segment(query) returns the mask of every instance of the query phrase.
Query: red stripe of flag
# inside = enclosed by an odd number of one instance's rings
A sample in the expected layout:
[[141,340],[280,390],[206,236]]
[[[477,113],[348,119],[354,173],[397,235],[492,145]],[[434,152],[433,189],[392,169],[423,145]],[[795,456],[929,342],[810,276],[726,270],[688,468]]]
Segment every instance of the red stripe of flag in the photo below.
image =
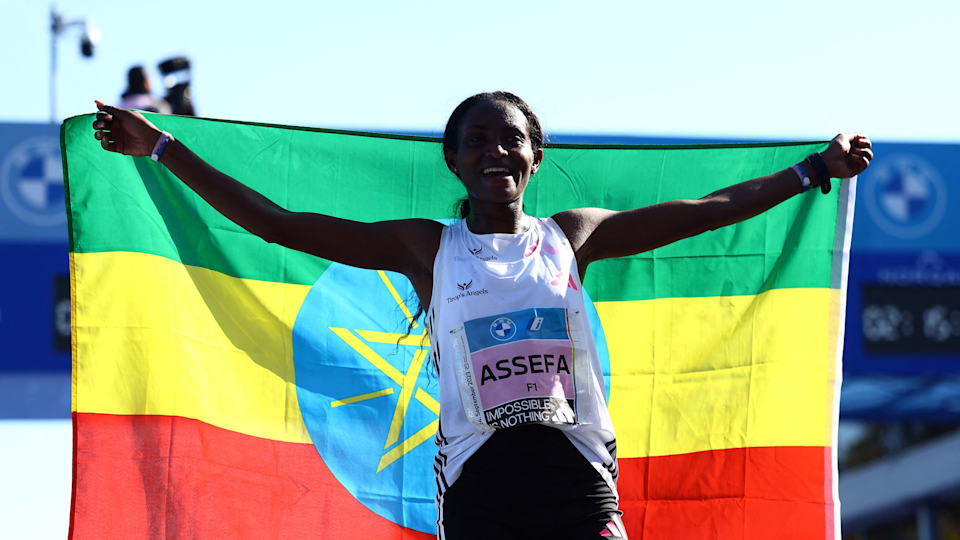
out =
[[[312,537],[324,529],[331,538],[381,538],[426,540],[435,537],[394,524],[363,506],[334,478],[312,445],[269,440],[229,431],[196,420],[167,416],[126,416],[75,412],[75,452],[74,507],[71,519],[71,538],[155,537]],[[825,463],[829,463],[831,449],[822,447],[752,447],[648,458],[621,458],[619,486],[625,525],[632,540],[713,537],[761,539],[778,530],[777,538],[832,538],[832,504],[825,500]]]
[[777,532],[776,538],[804,540],[833,537],[833,503],[825,500],[825,464],[830,462],[830,447],[750,447],[646,458],[619,459],[620,475],[618,485],[625,524],[632,540],[674,538],[730,538],[767,540],[773,530]]
[[327,538],[363,538],[425,540],[436,537],[394,524],[363,506],[336,480],[311,444],[280,442],[224,430],[196,420],[167,416],[128,416],[86,413],[74,414],[76,444],[73,513],[71,517],[71,538],[314,538],[322,531]]

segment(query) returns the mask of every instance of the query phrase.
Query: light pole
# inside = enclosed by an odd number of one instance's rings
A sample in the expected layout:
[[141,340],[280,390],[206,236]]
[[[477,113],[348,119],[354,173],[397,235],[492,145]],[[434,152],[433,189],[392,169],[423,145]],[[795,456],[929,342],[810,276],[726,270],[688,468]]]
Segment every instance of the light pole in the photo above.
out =
[[83,56],[88,58],[93,56],[95,47],[101,37],[101,33],[94,23],[92,19],[67,19],[57,10],[56,5],[51,5],[51,41],[50,84],[49,94],[50,100],[50,123],[57,123],[56,104],[56,81],[57,59],[57,38],[71,27],[83,27],[83,32],[80,39],[80,51]]

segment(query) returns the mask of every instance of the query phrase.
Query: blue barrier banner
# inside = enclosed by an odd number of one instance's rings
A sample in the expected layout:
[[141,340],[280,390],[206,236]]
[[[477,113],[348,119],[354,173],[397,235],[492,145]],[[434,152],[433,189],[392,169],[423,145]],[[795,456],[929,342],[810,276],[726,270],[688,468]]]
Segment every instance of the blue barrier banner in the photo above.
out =
[[68,248],[64,192],[58,124],[2,123],[0,129],[0,286],[0,418],[68,418],[70,414],[70,318]]
[[932,375],[948,373],[960,374],[960,253],[944,253],[934,252],[902,254],[859,252],[852,258],[848,294],[848,305],[844,360],[845,375],[895,374],[900,375]]
[[943,253],[960,252],[960,213],[960,177],[956,164],[960,154],[960,145],[942,144],[907,144],[877,143],[874,147],[876,157],[869,169],[862,174],[858,183],[856,217],[854,227],[853,248],[854,252],[911,253],[934,251]]
[[0,124],[0,241],[21,241],[67,243],[66,215],[64,204],[64,190],[59,139],[59,126],[54,124]]
[[4,261],[2,273],[0,273],[0,342],[3,346],[0,356],[0,377],[6,372],[69,372],[71,366],[70,351],[70,310],[68,252],[66,244],[20,244],[0,243],[0,260]]
[[876,159],[859,180],[848,289],[844,366],[844,377],[881,375],[924,376],[960,373],[960,206],[960,175],[954,165],[960,157],[960,145],[934,144],[881,144],[875,144]]

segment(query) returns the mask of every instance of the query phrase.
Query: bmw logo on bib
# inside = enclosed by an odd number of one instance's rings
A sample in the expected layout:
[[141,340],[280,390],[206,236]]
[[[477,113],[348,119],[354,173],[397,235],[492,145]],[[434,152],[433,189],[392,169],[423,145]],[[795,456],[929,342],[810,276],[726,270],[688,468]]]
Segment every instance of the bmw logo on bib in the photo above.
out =
[[514,337],[516,333],[516,325],[512,320],[506,317],[500,317],[492,322],[490,328],[491,335],[498,341],[507,341]]
[[[411,322],[418,301],[409,280],[397,273],[359,269],[334,263],[315,281],[300,307],[293,329],[292,344],[298,402],[305,426],[321,458],[338,481],[362,504],[379,515],[399,525],[431,534],[436,533],[435,484],[433,465],[436,449],[434,439],[439,421],[438,377],[429,358],[429,340],[421,320]],[[609,360],[600,322],[590,301],[587,308],[604,374],[609,377]],[[516,325],[509,318],[501,317],[489,329],[497,339],[508,340],[517,333]]]

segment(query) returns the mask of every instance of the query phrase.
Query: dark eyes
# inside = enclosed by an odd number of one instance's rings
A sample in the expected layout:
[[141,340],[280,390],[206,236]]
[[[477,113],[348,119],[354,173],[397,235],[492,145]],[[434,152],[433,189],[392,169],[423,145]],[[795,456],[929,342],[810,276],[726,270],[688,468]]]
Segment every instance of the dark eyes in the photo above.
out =
[[472,135],[467,135],[465,138],[465,142],[469,145],[475,145],[479,144],[483,142],[483,137],[477,133]]
[[[521,132],[511,133],[503,135],[502,144],[511,147],[521,146],[526,142],[526,138]],[[478,146],[484,144],[487,140],[486,134],[480,133],[466,134],[464,138],[464,143],[469,146]]]

